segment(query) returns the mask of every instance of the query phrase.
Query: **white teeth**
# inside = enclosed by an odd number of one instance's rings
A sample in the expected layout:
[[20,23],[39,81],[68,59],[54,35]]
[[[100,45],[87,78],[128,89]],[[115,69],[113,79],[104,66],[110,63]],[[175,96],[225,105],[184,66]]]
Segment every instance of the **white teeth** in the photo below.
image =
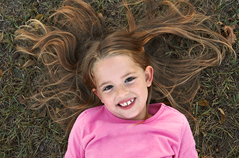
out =
[[127,106],[131,104],[134,100],[135,99],[130,99],[132,100],[119,104],[124,107],[125,106]]

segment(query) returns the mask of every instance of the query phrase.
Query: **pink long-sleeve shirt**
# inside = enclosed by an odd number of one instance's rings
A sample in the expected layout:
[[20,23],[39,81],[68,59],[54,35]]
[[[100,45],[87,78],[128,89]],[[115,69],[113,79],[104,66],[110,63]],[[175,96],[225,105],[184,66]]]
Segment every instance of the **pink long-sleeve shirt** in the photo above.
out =
[[195,147],[195,142],[188,122],[184,115],[172,108],[161,103],[149,104],[149,114],[154,115],[145,121],[127,120],[121,119],[116,117],[109,112],[104,105],[87,110],[80,114],[75,123],[71,131],[68,142],[68,148],[64,158],[139,158],[197,158],[198,156]]

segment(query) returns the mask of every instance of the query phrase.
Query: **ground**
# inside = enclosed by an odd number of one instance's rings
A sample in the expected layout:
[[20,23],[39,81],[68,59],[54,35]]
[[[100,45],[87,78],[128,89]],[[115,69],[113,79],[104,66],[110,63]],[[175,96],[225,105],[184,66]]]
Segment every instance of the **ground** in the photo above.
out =
[[[46,23],[49,16],[55,10],[60,7],[62,0],[0,0],[0,100],[0,158],[31,157],[41,158],[44,157],[63,157],[66,150],[68,136],[64,137],[64,131],[59,124],[55,123],[49,116],[45,109],[33,111],[28,108],[31,104],[28,98],[32,93],[36,91],[39,77],[44,77],[42,65],[34,57],[24,54],[15,52],[14,35],[15,30],[32,18],[36,18]],[[239,152],[239,65],[238,58],[239,42],[237,41],[232,45],[236,52],[237,60],[232,54],[228,53],[225,59],[219,67],[205,69],[201,74],[201,87],[197,95],[192,104],[191,111],[193,115],[198,121],[198,127],[193,122],[191,126],[194,134],[198,152],[200,158],[239,158]],[[236,0],[205,0],[197,1],[193,0],[194,4],[197,10],[207,15],[212,17],[213,21],[222,27],[229,26],[233,29],[234,34],[238,37],[239,33],[238,23],[239,21],[239,2]],[[97,11],[102,13],[108,22],[111,22],[111,27],[121,25],[122,11],[118,0],[87,0]],[[140,12],[135,12],[134,15],[140,19]]]

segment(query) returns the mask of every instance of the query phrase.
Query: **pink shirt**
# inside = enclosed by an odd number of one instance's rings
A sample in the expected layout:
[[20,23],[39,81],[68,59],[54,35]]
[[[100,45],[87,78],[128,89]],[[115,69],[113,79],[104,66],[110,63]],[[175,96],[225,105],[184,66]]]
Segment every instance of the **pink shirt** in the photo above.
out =
[[104,105],[87,110],[80,114],[75,123],[70,134],[68,142],[68,148],[64,158],[139,158],[197,158],[197,152],[195,148],[195,142],[188,122],[184,115],[172,108],[161,103],[149,104],[149,113],[153,116],[141,124],[140,121],[132,120],[126,120],[118,118],[113,115],[106,109]]

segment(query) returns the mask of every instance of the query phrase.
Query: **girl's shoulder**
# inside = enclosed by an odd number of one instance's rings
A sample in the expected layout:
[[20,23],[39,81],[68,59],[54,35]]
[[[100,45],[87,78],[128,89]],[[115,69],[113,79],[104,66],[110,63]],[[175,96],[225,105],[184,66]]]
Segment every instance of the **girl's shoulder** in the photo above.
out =
[[103,105],[99,105],[101,106],[97,106],[92,108],[87,109],[80,114],[79,117],[80,115],[84,115],[95,114],[103,112],[101,111],[104,110]]
[[164,112],[164,114],[166,113],[170,115],[170,114],[183,117],[185,116],[180,112],[174,108],[170,106],[166,105],[163,103],[155,103],[153,104],[149,104],[149,112],[153,114],[153,115],[155,114],[162,115]]
[[172,122],[176,122],[184,124],[188,122],[187,119],[184,114],[183,114],[174,108],[166,105],[163,103],[156,103],[154,104],[150,104],[149,107],[149,111],[153,116],[152,120],[153,119],[156,119],[157,121],[161,120],[159,121],[168,122],[166,121]]
[[92,108],[90,108],[84,111],[80,114],[76,120],[76,121],[84,119],[85,122],[87,119],[93,119],[99,117],[100,114],[101,116],[104,112],[104,108],[102,104],[101,106],[97,106]]

